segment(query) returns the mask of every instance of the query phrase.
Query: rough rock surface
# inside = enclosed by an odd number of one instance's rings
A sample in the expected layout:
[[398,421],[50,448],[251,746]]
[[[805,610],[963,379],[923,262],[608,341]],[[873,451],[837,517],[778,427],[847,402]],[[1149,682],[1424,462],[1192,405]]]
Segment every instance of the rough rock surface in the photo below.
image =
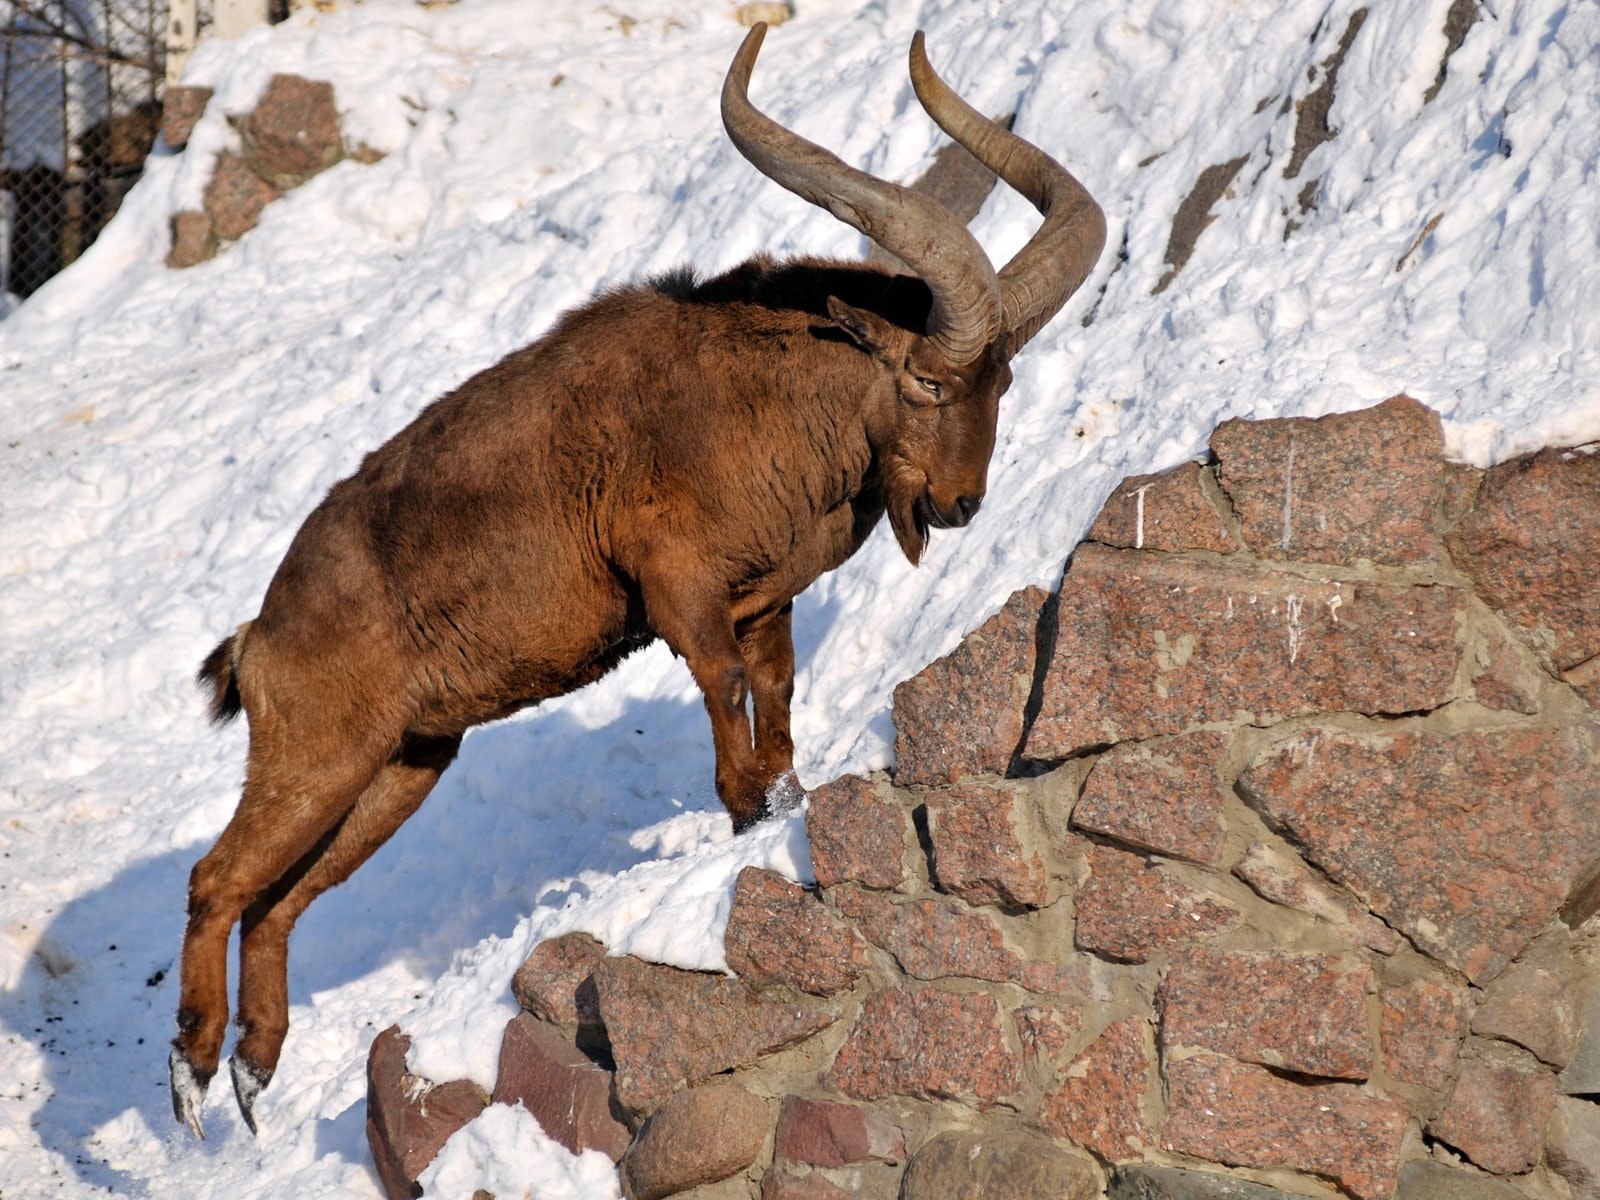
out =
[[1090,879],[1077,893],[1076,943],[1078,947],[1119,961],[1144,962],[1155,952],[1171,949],[1228,930],[1237,922],[1239,913],[1212,895],[1194,888],[1137,855],[1098,845],[1089,850]]
[[1468,992],[1443,980],[1422,978],[1383,988],[1381,995],[1381,1047],[1386,1072],[1397,1080],[1432,1089],[1442,1089],[1449,1080],[1467,1032],[1471,1000]]
[[180,151],[186,147],[191,133],[213,94],[213,88],[172,84],[165,89],[162,96],[161,138],[170,151]]
[[449,1137],[486,1108],[489,1099],[476,1084],[463,1080],[437,1085],[407,1072],[405,1059],[411,1040],[392,1025],[376,1036],[369,1051],[366,1135],[379,1179],[388,1200],[408,1200],[421,1193],[416,1181]]
[[895,688],[896,782],[899,786],[957,781],[970,776],[1004,774],[1021,740],[1025,707],[1032,687],[1041,613],[1050,597],[1041,588],[1029,587],[1013,595],[997,614],[967,637],[957,649]]
[[1039,853],[1030,846],[1036,835],[1029,827],[1028,813],[1033,797],[1026,784],[997,781],[970,781],[926,793],[925,801],[934,877],[939,887],[972,903],[1038,908],[1051,900],[1050,882]]
[[1360,1081],[1371,1072],[1372,1049],[1368,1030],[1367,999],[1373,983],[1370,967],[1351,957],[1312,953],[1223,951],[1197,947],[1176,955],[1158,994],[1163,1049],[1168,1054],[1180,1047],[1201,1047],[1238,1059],[1304,1075]]
[[1294,418],[1260,421],[1229,420],[1217,426],[1210,447],[1219,460],[1221,483],[1237,511],[1245,543],[1260,556],[1283,561],[1353,564],[1362,559],[1387,566],[1430,561],[1438,551],[1433,516],[1443,485],[1443,434],[1439,416],[1409,397],[1397,396],[1371,409],[1313,419]]
[[1108,836],[1137,849],[1213,866],[1220,860],[1224,838],[1220,814],[1226,795],[1216,767],[1232,739],[1230,732],[1201,731],[1157,743],[1126,743],[1097,759],[1071,816],[1075,827]]
[[1242,715],[1255,725],[1323,711],[1407,713],[1434,709],[1452,698],[1459,652],[1455,641],[1464,600],[1456,587],[1329,581],[1245,564],[1215,563],[1107,549],[1091,543],[1080,546],[1062,583],[1056,642],[1045,675],[1040,712],[1025,742],[1028,759],[1057,760],[1099,745],[1176,733]]
[[1571,1188],[1573,1200],[1600,1200],[1600,1105],[1568,1096],[1557,1097],[1546,1134],[1546,1162]]
[[1076,1154],[1035,1135],[1017,1132],[950,1131],[934,1137],[919,1150],[907,1169],[900,1200],[1041,1200],[1090,1200],[1099,1193],[1099,1172],[1086,1156]]
[[1571,670],[1600,654],[1600,607],[1594,600],[1600,592],[1600,456],[1591,449],[1550,450],[1502,464],[1486,472],[1473,509],[1446,537],[1452,557],[1486,603],[1507,615],[1561,672]]
[[681,1087],[744,1064],[803,1039],[833,1023],[836,1014],[811,1002],[792,1001],[765,993],[740,980],[647,963],[631,958],[606,958],[594,970],[600,1008],[616,1063],[616,1094],[629,1112],[647,1112]]
[[522,1104],[551,1138],[575,1154],[590,1149],[599,1150],[614,1161],[620,1158],[634,1136],[613,1097],[612,1073],[597,1065],[553,1028],[524,1011],[508,1023],[502,1040],[496,1084],[492,1097],[493,1103]]
[[217,158],[214,174],[204,190],[202,201],[203,212],[211,223],[211,232],[217,237],[233,240],[241,237],[255,226],[267,204],[278,196],[278,190],[251,171],[243,159],[228,151],[223,151]]
[[1524,1193],[1512,1186],[1466,1168],[1457,1168],[1438,1162],[1415,1160],[1405,1165],[1400,1172],[1396,1200],[1525,1200]]
[[1160,474],[1135,476],[1124,481],[1113,491],[1089,531],[1088,539],[1115,548],[1175,552],[1198,550],[1227,554],[1238,550],[1241,544],[1205,491],[1206,468],[1191,461]]
[[1473,1016],[1472,1031],[1481,1036],[1497,1038],[1523,1046],[1558,1071],[1566,1066],[1576,1051],[1583,1030],[1578,1006],[1579,994],[1574,982],[1575,969],[1570,954],[1552,953],[1514,964],[1493,981]]
[[867,1101],[893,1095],[933,1099],[959,1099],[982,1108],[1014,1094],[1020,1082],[1019,1061],[1003,1036],[998,1006],[991,995],[922,988],[877,992],[868,997],[856,1023],[825,1077],[827,1083],[849,1096]]
[[1164,1148],[1224,1164],[1260,1168],[1286,1168],[1328,1178],[1361,1200],[1387,1200],[1394,1189],[1408,1113],[1398,1100],[1369,1095],[1355,1085],[1340,1083],[1305,1085],[1282,1078],[1265,1069],[1206,1052],[1165,1064],[1169,1093],[1168,1115],[1161,1133]]
[[783,1101],[775,1133],[775,1157],[819,1167],[838,1168],[865,1161],[898,1162],[905,1158],[905,1139],[902,1131],[874,1111],[857,1105],[790,1096]]
[[624,1195],[630,1200],[657,1200],[733,1176],[754,1163],[766,1139],[770,1124],[769,1103],[735,1084],[718,1083],[693,1088],[669,1098],[648,1118],[620,1164]]
[[1331,924],[1350,928],[1362,944],[1382,954],[1393,955],[1405,945],[1402,938],[1357,902],[1346,897],[1317,876],[1293,854],[1263,842],[1253,843],[1231,872],[1266,900],[1315,916]]
[[[1240,793],[1315,864],[1362,897],[1378,915],[1424,950],[1482,983],[1501,971],[1556,914],[1570,891],[1600,858],[1600,732],[1592,725],[1570,725],[1554,729],[1521,727],[1453,733],[1424,730],[1365,735],[1330,727],[1305,728],[1252,763],[1237,782]],[[1470,891],[1457,881],[1472,879]]]
[[853,776],[844,776],[809,792],[806,825],[817,884],[825,888],[845,881],[877,888],[896,888],[905,876],[903,857],[908,827],[905,813],[888,792],[887,785]]
[[771,871],[746,866],[738,876],[725,937],[725,951],[730,969],[746,980],[757,983],[785,983],[813,995],[828,996],[850,988],[868,966],[863,942],[853,929],[829,912],[813,894]]
[[841,891],[836,898],[842,912],[858,920],[863,936],[894,956],[903,971],[914,979],[927,980],[961,976],[999,983],[1017,977],[1023,968],[1019,956],[1006,946],[999,929],[989,914],[964,908],[959,902],[942,898],[898,903],[879,893],[854,889]]
[[1487,1171],[1508,1175],[1523,1172],[1536,1165],[1541,1156],[1545,1128],[1555,1105],[1556,1095],[1555,1077],[1529,1064],[1474,1055],[1465,1062],[1443,1111],[1430,1125],[1430,1132]]
[[1150,1028],[1142,1018],[1126,1018],[1113,1023],[1067,1067],[1058,1087],[1047,1095],[1039,1116],[1040,1125],[1052,1135],[1070,1140],[1113,1162],[1136,1158],[1142,1149],[1153,1147],[1155,1139],[1143,1107],[1152,1060],[1148,1045]]
[[1144,1165],[1119,1166],[1112,1174],[1107,1189],[1107,1200],[1289,1200],[1289,1193],[1234,1176],[1189,1169]]
[[214,230],[212,218],[204,212],[185,210],[174,214],[171,223],[171,244],[166,260],[166,266],[176,269],[187,268],[214,257],[219,245]]
[[537,945],[511,979],[512,992],[524,1010],[547,1021],[567,1025],[597,1027],[600,1023],[598,1001],[593,978],[594,967],[605,957],[607,947],[587,933],[575,932],[549,939]]
[[345,156],[332,84],[289,74],[274,74],[253,110],[239,124],[244,157],[253,172],[281,191],[296,187]]

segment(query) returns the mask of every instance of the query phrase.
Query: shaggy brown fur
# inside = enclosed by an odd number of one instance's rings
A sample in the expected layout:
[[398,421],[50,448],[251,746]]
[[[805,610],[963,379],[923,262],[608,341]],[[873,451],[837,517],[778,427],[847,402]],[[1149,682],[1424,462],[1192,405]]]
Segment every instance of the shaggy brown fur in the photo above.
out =
[[932,528],[965,526],[983,499],[1000,397],[1012,381],[1008,358],[1082,281],[1103,245],[1104,219],[1085,190],[1057,163],[964,107],[934,76],[913,42],[912,77],[929,112],[1046,213],[1045,225],[998,277],[959,220],[927,207],[909,228],[892,224],[903,198],[895,188],[826,161],[748,107],[742,95],[761,29],[743,47],[724,89],[724,119],[741,150],[783,185],[825,198],[828,179],[851,174],[849,210],[905,252],[924,253],[923,279],[864,264],[758,257],[703,283],[687,270],[609,293],[563,317],[550,332],[437,400],[330,492],[303,524],[269,585],[259,613],[215,649],[200,668],[214,718],[249,717],[247,776],[236,815],[191,873],[178,1024],[171,1060],[174,1112],[198,1133],[200,1101],[219,1061],[228,1013],[226,947],[234,924],[242,930],[234,1090],[247,1121],[277,1062],[288,1025],[286,950],[293,923],[320,893],[348,877],[417,809],[454,756],[466,729],[595,681],[634,650],[660,637],[687,663],[711,718],[717,792],[740,831],[766,814],[770,790],[791,771],[792,599],[855,552],[885,513],[903,553],[916,564]]

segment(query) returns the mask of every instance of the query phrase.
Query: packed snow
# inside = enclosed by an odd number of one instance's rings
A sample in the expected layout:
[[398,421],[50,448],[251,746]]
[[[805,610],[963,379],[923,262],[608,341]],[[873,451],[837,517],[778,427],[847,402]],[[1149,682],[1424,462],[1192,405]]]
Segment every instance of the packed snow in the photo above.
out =
[[[734,875],[751,862],[808,879],[804,819],[796,813],[735,839],[713,792],[709,726],[686,671],[658,645],[583,692],[474,733],[426,807],[350,882],[313,905],[291,945],[292,1030],[252,1138],[222,1080],[211,1091],[204,1144],[173,1124],[165,1080],[187,872],[230,817],[243,771],[245,729],[210,729],[191,675],[204,653],[254,611],[296,527],[329,486],[430,401],[605,287],[689,261],[712,272],[758,250],[861,255],[862,238],[759,176],[729,145],[716,116],[721,76],[742,35],[728,2],[376,1],[300,10],[287,24],[200,48],[184,81],[217,89],[187,151],[158,151],[119,216],[85,257],[0,324],[0,1196],[377,1196],[363,1131],[366,1046],[391,1022],[414,1034],[413,1070],[491,1084],[513,969],[540,938],[583,928],[619,952],[716,970]],[[911,96],[904,56],[916,28],[956,89],[1068,164],[1101,200],[1111,225],[1107,255],[1082,291],[1016,362],[982,516],[966,531],[938,533],[920,569],[905,563],[887,529],[796,604],[798,774],[807,785],[892,764],[891,691],[1029,583],[1048,585],[1117,481],[1200,455],[1220,419],[1342,412],[1406,390],[1443,414],[1451,454],[1482,466],[1538,446],[1600,438],[1600,6],[1487,0],[1434,97],[1450,0],[1393,0],[1368,14],[1344,59],[1328,124],[1338,133],[1286,179],[1298,101],[1319,86],[1357,0],[1059,2],[1050,0],[797,0],[797,18],[770,32],[751,89],[758,106],[880,177],[913,179],[943,141]],[[385,157],[341,164],[270,206],[258,228],[193,270],[164,268],[171,214],[196,206],[213,162],[274,71],[332,80],[348,136]],[[521,1110],[498,1109],[455,1138],[427,1177],[441,1195],[614,1196],[610,1167],[554,1146]],[[1204,168],[1247,157],[1180,275],[1158,295],[1172,217]],[[1035,226],[1028,204],[1001,187],[972,226],[1001,262]]]

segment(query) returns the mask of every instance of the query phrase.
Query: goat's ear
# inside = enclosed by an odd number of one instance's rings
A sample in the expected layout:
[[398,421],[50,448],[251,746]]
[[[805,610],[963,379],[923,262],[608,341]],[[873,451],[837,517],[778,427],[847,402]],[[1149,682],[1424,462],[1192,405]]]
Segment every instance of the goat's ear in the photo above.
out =
[[891,332],[894,327],[875,313],[848,305],[834,296],[828,296],[827,303],[829,316],[858,346],[875,357],[886,359],[892,341]]

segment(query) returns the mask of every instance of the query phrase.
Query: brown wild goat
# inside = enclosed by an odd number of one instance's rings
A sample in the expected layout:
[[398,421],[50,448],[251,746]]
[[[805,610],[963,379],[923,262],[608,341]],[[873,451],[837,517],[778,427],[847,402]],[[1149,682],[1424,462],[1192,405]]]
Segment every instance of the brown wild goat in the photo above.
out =
[[1087,191],[1051,157],[971,109],[931,71],[918,33],[910,52],[914,90],[932,119],[1043,213],[1041,229],[998,274],[961,221],[924,196],[857,171],[754,110],[745,93],[764,31],[758,24],[734,58],[722,90],[723,121],[734,144],[765,175],[858,229],[909,267],[908,275],[861,263],[756,258],[702,283],[687,271],[610,293],[563,317],[545,337],[468,380],[364,460],[307,518],[268,587],[259,615],[215,648],[201,669],[217,720],[247,712],[250,760],[238,811],[191,875],[171,1078],[175,1115],[199,1135],[202,1096],[218,1065],[228,1016],[226,947],[235,922],[241,929],[237,1043],[231,1063],[236,1099],[253,1130],[253,1103],[274,1072],[288,1027],[287,942],[295,921],[317,895],[348,877],[420,806],[471,727],[590,683],[657,636],[687,663],[711,717],[717,792],[739,831],[764,816],[769,788],[791,768],[792,599],[855,552],[885,512],[903,553],[916,564],[931,529],[965,526],[982,501],[1010,359],[1084,281],[1104,246],[1104,216]]

